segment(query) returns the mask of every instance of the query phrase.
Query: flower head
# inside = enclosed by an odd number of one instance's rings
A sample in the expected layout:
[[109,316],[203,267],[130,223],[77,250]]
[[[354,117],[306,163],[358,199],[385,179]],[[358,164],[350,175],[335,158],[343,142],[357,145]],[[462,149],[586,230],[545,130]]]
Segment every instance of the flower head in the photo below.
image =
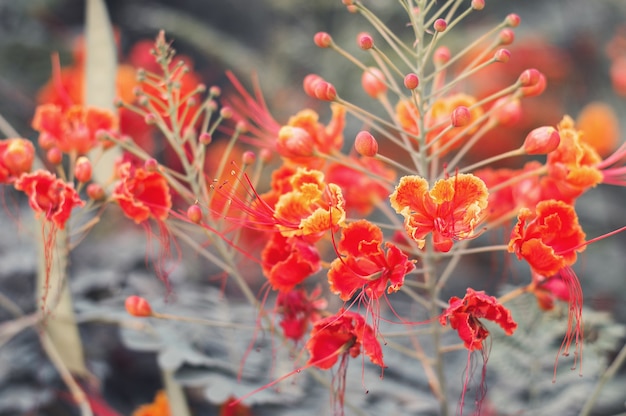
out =
[[435,249],[446,252],[450,250],[455,240],[462,240],[471,237],[487,206],[488,194],[487,188],[482,180],[471,174],[457,174],[455,176],[437,181],[430,192],[427,180],[418,176],[404,176],[390,197],[392,207],[405,218],[405,228],[410,237],[417,242],[420,248],[424,247],[426,235],[432,232]]
[[414,269],[414,265],[401,250],[389,242],[384,245],[386,252],[383,248],[383,235],[381,229],[366,220],[361,220],[348,224],[342,231],[342,237],[338,244],[338,251],[345,257],[335,259],[331,264],[328,276],[331,291],[339,295],[342,300],[346,301],[350,299],[358,289],[363,289],[369,298],[378,299],[386,293],[398,291],[403,284],[405,275]]
[[53,222],[59,229],[63,229],[71,214],[72,208],[84,205],[73,186],[58,178],[53,174],[47,171],[41,170],[37,170],[33,172],[24,174],[17,179],[14,184],[15,188],[27,194],[30,206],[38,216],[45,215],[46,220]]
[[21,138],[8,138],[10,139],[0,140],[0,183],[8,183],[14,181],[23,173],[29,172],[31,170],[35,155],[35,150],[33,145],[29,140]]
[[585,234],[580,225],[575,211],[572,206],[561,201],[553,200],[541,201],[537,206],[535,213],[526,208],[521,209],[518,217],[518,221],[511,234],[508,251],[516,254],[518,258],[526,260],[535,272],[544,276],[552,276],[565,267],[575,263],[577,256],[576,251],[584,251]]
[[143,405],[136,409],[132,414],[132,416],[171,416],[171,410],[170,412],[169,402],[165,391],[161,390],[155,395],[155,399],[152,403]]
[[280,326],[283,328],[283,332],[286,337],[297,342],[305,335],[310,323],[315,322],[321,318],[320,312],[324,310],[327,305],[327,301],[320,297],[322,288],[318,287],[308,294],[305,289],[298,289],[287,292],[279,292],[276,302],[277,311],[281,316]]
[[73,105],[64,110],[58,106],[50,104],[38,106],[32,123],[33,129],[39,132],[39,145],[45,149],[57,148],[61,151],[67,153],[74,152],[82,156],[99,144],[98,133],[102,131],[113,133],[118,129],[118,122],[116,116],[111,112],[107,110],[77,105]]
[[172,204],[169,186],[166,179],[158,172],[149,172],[142,168],[138,168],[132,169],[130,164],[124,164],[120,169],[121,180],[115,188],[112,196],[118,203],[127,217],[131,218],[138,224],[143,222],[151,217],[157,220],[162,221],[168,217]]
[[298,284],[321,268],[320,257],[315,246],[299,237],[285,237],[280,233],[274,232],[271,238],[267,243],[262,253],[262,265],[263,271],[273,289],[283,292],[289,292]]
[[509,310],[500,304],[496,298],[486,295],[484,291],[476,291],[468,287],[464,298],[452,297],[449,301],[449,306],[440,317],[440,323],[445,326],[447,323],[458,332],[459,336],[463,341],[466,348],[471,351],[483,349],[483,342],[490,333],[483,325],[479,319],[483,318],[497,323],[504,330],[507,335],[512,335],[517,327],[517,323],[513,319]]
[[342,355],[348,355],[355,358],[363,352],[370,358],[371,362],[382,367],[384,366],[383,361],[382,349],[371,326],[366,323],[364,317],[360,314],[342,309],[335,315],[323,319],[316,322],[311,332],[311,337],[305,346],[311,355],[308,364],[323,369],[328,369],[334,366]]

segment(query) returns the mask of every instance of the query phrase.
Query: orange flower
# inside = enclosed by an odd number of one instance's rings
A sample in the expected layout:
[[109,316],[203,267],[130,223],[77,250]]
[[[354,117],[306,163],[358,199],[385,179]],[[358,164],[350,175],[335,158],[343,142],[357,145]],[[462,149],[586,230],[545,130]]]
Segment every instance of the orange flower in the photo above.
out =
[[38,170],[31,173],[22,174],[14,183],[15,189],[22,191],[29,197],[29,205],[38,216],[44,213],[46,220],[53,222],[60,229],[64,229],[66,222],[70,219],[71,212],[74,207],[79,207],[84,205],[75,189],[69,184],[58,178],[53,174],[47,171],[42,170]]
[[481,219],[488,202],[488,193],[487,188],[482,180],[471,174],[458,174],[453,177],[437,181],[430,192],[427,180],[417,176],[404,176],[390,197],[392,207],[405,218],[405,228],[410,237],[417,242],[419,247],[423,249],[426,235],[432,232],[435,250],[446,252],[450,250],[455,240],[463,240],[471,237],[477,224]]
[[274,208],[276,224],[280,232],[286,237],[295,236],[307,236],[314,239],[321,238],[323,232],[343,225],[345,218],[345,204],[341,189],[335,183],[324,184],[324,175],[319,171],[299,168],[290,180],[292,191],[282,195],[278,199]]
[[161,390],[155,395],[155,399],[152,403],[143,405],[136,409],[132,414],[132,416],[171,416],[168,399],[165,391]]
[[121,180],[115,188],[112,198],[118,202],[126,216],[134,220],[137,224],[141,223],[151,217],[157,220],[162,221],[166,219],[172,206],[172,202],[168,182],[159,172],[149,172],[141,168],[132,169],[129,162],[120,167],[120,172]]
[[561,140],[557,149],[549,153],[547,157],[548,175],[541,180],[543,199],[556,199],[571,203],[579,196],[590,188],[594,187],[603,181],[603,174],[597,166],[602,160],[594,148],[581,140],[581,133],[574,128],[574,122],[569,116],[565,116],[558,126],[559,133]]
[[114,114],[110,111],[91,107],[85,107],[78,105],[74,105],[65,110],[58,106],[49,104],[37,107],[32,124],[33,129],[39,132],[39,145],[45,149],[57,148],[63,152],[69,153],[74,152],[79,155],[84,155],[99,144],[98,135],[100,131],[113,133],[117,130],[118,122]]
[[513,319],[509,310],[500,304],[496,298],[486,295],[484,291],[476,291],[468,287],[464,298],[452,297],[449,301],[449,306],[440,317],[440,323],[444,326],[449,322],[450,326],[454,329],[458,331],[459,336],[463,341],[466,348],[471,351],[483,349],[483,342],[489,334],[489,332],[480,321],[479,318],[487,319],[496,323],[504,330],[507,335],[512,335],[517,328],[517,324]]
[[29,140],[21,138],[8,138],[10,139],[0,140],[0,183],[9,183],[15,180],[23,173],[30,172],[35,156],[35,150],[33,145]]
[[585,234],[580,225],[575,211],[572,206],[561,201],[553,200],[541,201],[537,206],[535,213],[526,208],[520,210],[517,223],[511,234],[508,251],[516,254],[518,258],[526,260],[530,265],[534,272],[544,276],[553,276],[562,269],[575,263],[577,256],[576,252],[584,251]]

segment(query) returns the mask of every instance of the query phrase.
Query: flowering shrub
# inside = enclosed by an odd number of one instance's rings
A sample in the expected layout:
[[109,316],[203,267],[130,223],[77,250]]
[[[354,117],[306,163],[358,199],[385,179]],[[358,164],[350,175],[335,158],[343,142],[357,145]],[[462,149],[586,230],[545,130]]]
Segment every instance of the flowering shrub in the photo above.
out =
[[[372,363],[385,384],[386,373],[397,371],[387,355],[400,354],[403,362],[418,361],[427,383],[420,387],[432,394],[438,414],[469,411],[488,412],[489,353],[531,324],[511,306],[520,299],[535,296],[542,315],[568,311],[560,350],[555,347],[554,381],[560,355],[574,354],[574,367],[582,371],[585,318],[581,280],[574,269],[580,254],[591,244],[625,229],[589,238],[576,209],[579,197],[599,186],[626,186],[626,144],[619,146],[614,131],[608,144],[594,136],[600,120],[611,120],[611,110],[604,107],[582,113],[579,123],[565,113],[556,125],[534,124],[537,116],[522,105],[528,98],[540,99],[552,77],[533,67],[506,67],[517,51],[511,47],[521,18],[512,13],[474,42],[454,37],[464,18],[488,8],[483,0],[402,2],[411,38],[407,40],[404,26],[387,26],[367,5],[355,0],[343,0],[348,11],[362,15],[374,30],[356,36],[360,55],[353,55],[325,32],[314,34],[313,44],[355,64],[367,102],[345,99],[343,79],[333,79],[332,70],[303,78],[303,90],[317,105],[328,105],[329,120],[313,108],[295,108],[286,121],[275,120],[256,85],[253,95],[230,72],[231,92],[201,84],[188,59],[178,59],[164,32],[159,32],[146,60],[145,43],[131,54],[133,62],[141,62],[136,81],[125,81],[128,67],[118,74],[116,110],[97,108],[78,101],[80,89],[57,67],[54,81],[43,90],[32,122],[45,163],[33,170],[35,147],[26,139],[10,138],[0,142],[0,181],[26,194],[31,209],[42,222],[45,271],[43,309],[50,317],[68,298],[47,295],[49,287],[67,285],[66,268],[54,262],[68,254],[57,247],[69,248],[72,219],[93,215],[78,228],[82,235],[95,226],[110,205],[147,232],[147,253],[156,234],[160,250],[154,268],[167,287],[167,301],[186,303],[168,277],[173,264],[187,259],[180,252],[194,252],[209,260],[213,267],[237,285],[239,301],[253,306],[257,318],[244,327],[252,337],[240,360],[239,379],[246,379],[248,361],[263,337],[270,337],[268,361],[274,363],[279,350],[289,352],[292,372],[270,372],[270,379],[219,402],[221,414],[249,414],[255,395],[280,385],[291,376],[296,384],[305,369],[316,375],[330,391],[332,413],[340,415],[354,406],[347,393],[354,377],[348,366],[362,366],[363,394],[379,387],[363,375]],[[148,322],[183,321],[199,326],[241,328],[242,323],[163,313],[139,292],[124,299],[127,313]],[[184,416],[191,414],[164,354],[160,359],[167,391],[158,393],[153,404],[139,407],[132,415],[158,414]],[[508,277],[497,259],[506,258],[505,268],[518,270],[515,287],[464,280],[464,270],[481,252],[494,254],[491,274]],[[85,375],[73,367],[62,374],[85,416],[88,403],[70,374]],[[92,175],[103,153],[121,152],[105,178]],[[503,138],[506,150],[481,144],[496,132],[514,135],[521,123],[523,136]],[[499,72],[511,84],[480,89],[485,75]],[[611,78],[619,94],[621,54],[615,50]],[[208,358],[189,353],[188,364],[215,365]],[[461,352],[466,365],[451,369],[448,358]],[[51,358],[56,346],[41,335]],[[601,386],[586,403],[588,413],[598,396]],[[469,390],[477,391],[474,403],[464,402]],[[476,359],[482,360],[482,372],[474,379]],[[362,123],[358,132],[350,127],[351,117]],[[521,269],[511,264],[514,257],[526,265]],[[83,78],[82,60],[74,69]],[[162,155],[154,150],[162,139]]]

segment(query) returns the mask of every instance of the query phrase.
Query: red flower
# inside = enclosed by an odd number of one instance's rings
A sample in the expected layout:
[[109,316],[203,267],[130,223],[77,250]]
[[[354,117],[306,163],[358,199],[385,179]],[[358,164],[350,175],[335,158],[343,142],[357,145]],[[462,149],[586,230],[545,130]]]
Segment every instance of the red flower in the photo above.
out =
[[430,192],[427,180],[418,176],[404,176],[390,197],[392,207],[405,218],[405,227],[410,237],[417,242],[420,248],[424,247],[426,235],[432,232],[435,249],[446,252],[450,250],[455,240],[462,240],[471,237],[475,227],[481,219],[483,209],[487,207],[488,195],[487,188],[482,180],[472,174],[458,174],[453,177],[437,181]]
[[18,178],[22,173],[30,172],[35,155],[35,150],[33,145],[29,140],[21,138],[10,138],[5,140],[0,140],[0,183],[8,183]]
[[512,232],[508,250],[515,253],[519,259],[527,260],[534,272],[544,276],[552,276],[565,267],[574,264],[577,257],[576,252],[584,251],[585,234],[580,225],[575,211],[572,206],[560,201],[549,200],[538,203],[535,215],[528,209],[522,208],[518,216],[518,222]]
[[271,239],[267,243],[262,253],[262,263],[263,271],[269,282],[275,290],[282,292],[289,292],[298,284],[321,268],[319,255],[317,249],[311,244],[298,237],[292,237],[288,238],[279,233],[274,232]]
[[463,341],[466,348],[471,351],[483,349],[483,342],[489,334],[488,330],[485,328],[479,319],[482,318],[495,322],[504,330],[507,335],[512,335],[517,327],[517,323],[512,318],[509,310],[500,304],[497,299],[491,296],[487,295],[482,291],[477,292],[469,287],[464,298],[452,297],[449,301],[449,306],[440,317],[440,323],[445,326],[448,322],[452,328],[458,331],[459,336]]
[[46,220],[53,222],[59,229],[63,229],[71,214],[72,208],[84,205],[75,189],[69,184],[58,178],[53,174],[47,171],[42,170],[38,170],[31,173],[24,174],[17,179],[14,185],[16,189],[22,191],[28,195],[30,206],[38,216],[44,213]]
[[382,349],[371,326],[366,323],[362,315],[341,309],[337,314],[316,322],[311,332],[311,336],[306,346],[310,354],[308,364],[323,369],[329,369],[335,365],[341,356],[348,355],[355,358],[363,352],[369,357],[372,363],[384,367]]
[[130,164],[124,164],[120,169],[122,179],[115,188],[112,196],[119,204],[126,216],[132,219],[138,224],[146,220],[151,217],[157,220],[162,221],[166,219],[172,206],[172,202],[168,182],[159,172],[149,172],[141,168],[131,169]]
[[327,301],[319,297],[321,293],[321,288],[317,287],[309,295],[304,289],[292,290],[288,292],[279,292],[276,302],[277,311],[282,317],[280,324],[286,337],[297,342],[305,335],[310,322],[315,322],[320,319],[320,312],[324,310],[327,305]]
[[347,225],[343,230],[342,237],[338,244],[338,252],[346,257],[336,259],[332,262],[328,275],[331,291],[339,295],[342,300],[348,301],[357,290],[363,289],[368,297],[377,299],[385,293],[397,292],[404,283],[404,276],[414,269],[414,265],[402,251],[390,242],[385,243],[386,253],[382,247],[383,235],[381,229],[366,220],[360,220]]
[[33,129],[39,132],[39,144],[43,149],[57,148],[65,153],[75,152],[80,155],[85,154],[100,143],[97,137],[99,131],[116,132],[118,125],[118,120],[111,111],[77,105],[70,106],[66,111],[57,105],[48,104],[37,107],[32,124]]

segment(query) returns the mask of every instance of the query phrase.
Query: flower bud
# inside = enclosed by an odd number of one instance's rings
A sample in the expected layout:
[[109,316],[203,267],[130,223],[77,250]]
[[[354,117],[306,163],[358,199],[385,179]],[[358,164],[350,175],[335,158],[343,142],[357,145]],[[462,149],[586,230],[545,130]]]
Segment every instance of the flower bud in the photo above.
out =
[[77,159],[74,171],[75,178],[80,182],[84,183],[90,181],[92,176],[92,165],[90,161],[87,157],[82,156]]
[[194,223],[199,224],[202,220],[203,215],[202,210],[199,205],[194,204],[194,205],[189,206],[189,207],[187,211],[187,216],[190,221]]
[[46,158],[48,162],[54,165],[59,165],[62,161],[62,152],[57,147],[53,147],[48,150],[46,154]]
[[217,97],[221,95],[221,88],[218,86],[211,86],[209,89],[209,95],[212,97]]
[[502,48],[496,51],[494,55],[494,58],[496,62],[505,63],[509,61],[510,59],[511,54],[509,50]]
[[547,83],[545,76],[539,71],[535,69],[527,69],[520,75],[519,80],[522,85],[521,91],[524,96],[528,97],[537,96],[541,94],[546,89]]
[[483,0],[472,0],[471,3],[471,5],[472,9],[477,10],[482,10],[485,6],[485,1]]
[[502,30],[501,30],[498,37],[501,45],[509,45],[513,43],[515,38],[515,35],[513,30],[506,28]]
[[273,153],[271,150],[264,148],[260,150],[259,156],[260,160],[265,164],[270,163],[273,157]]
[[155,114],[151,113],[147,113],[144,117],[144,123],[147,125],[153,125],[157,123],[157,118]]
[[321,81],[315,84],[314,93],[315,98],[324,101],[333,101],[337,95],[335,87],[331,84],[325,81]]
[[369,33],[365,32],[362,32],[357,35],[357,43],[359,47],[363,50],[368,50],[372,48],[374,44],[373,38]]
[[245,151],[242,156],[242,160],[244,165],[252,165],[256,160],[256,155],[254,152],[250,151]]
[[547,154],[557,149],[560,143],[560,136],[558,132],[554,127],[548,126],[543,126],[533,130],[527,135],[523,144],[523,148],[526,154],[532,155]]
[[306,94],[311,97],[316,98],[315,95],[315,87],[319,82],[323,82],[323,80],[319,75],[315,74],[310,74],[306,76],[305,77],[303,81],[303,88]]
[[153,158],[148,158],[144,163],[144,169],[149,172],[156,172],[158,169],[158,164],[157,160]]
[[519,15],[512,13],[507,16],[505,20],[508,26],[511,27],[516,27],[520,25],[521,20]]
[[314,35],[314,44],[320,48],[328,48],[332,43],[332,39],[331,35],[326,32],[319,32]]
[[224,119],[229,119],[233,116],[233,112],[232,108],[228,107],[229,106],[225,106],[220,109],[220,116]]
[[204,132],[200,134],[198,139],[200,144],[205,145],[207,145],[211,143],[212,141],[212,135],[207,132]]
[[35,150],[33,144],[28,140],[20,138],[14,138],[12,139],[8,139],[8,144],[2,156],[2,162],[8,170],[12,176],[18,177],[23,173],[30,172],[35,156]]
[[469,124],[471,120],[471,113],[467,106],[457,106],[453,111],[451,115],[451,123],[453,127],[463,127]]
[[441,32],[445,31],[447,27],[447,23],[446,20],[439,18],[441,19],[436,19],[433,25],[434,28],[436,32]]
[[147,300],[141,297],[137,296],[129,296],[125,302],[125,307],[128,313],[133,316],[138,317],[149,317],[153,315],[151,307]]
[[289,157],[309,157],[313,155],[315,147],[314,140],[307,131],[299,127],[289,126],[288,125],[280,128],[278,135],[277,150],[282,156]]
[[87,196],[91,199],[95,201],[100,201],[104,199],[105,198],[105,194],[104,190],[100,184],[94,183],[92,183],[87,186],[86,190]]
[[379,68],[371,67],[366,71],[362,73],[361,83],[364,90],[369,96],[376,99],[387,92],[387,86],[385,83],[385,77],[383,73]]
[[408,73],[404,78],[404,85],[407,89],[412,90],[418,87],[419,83],[419,79],[417,75],[413,73]]
[[450,50],[446,47],[442,46],[438,48],[434,51],[433,57],[433,61],[437,67],[445,64],[450,60],[451,56]]
[[376,139],[372,135],[372,134],[366,131],[360,131],[356,136],[354,145],[356,152],[363,156],[370,157],[375,156],[378,152],[378,144]]

